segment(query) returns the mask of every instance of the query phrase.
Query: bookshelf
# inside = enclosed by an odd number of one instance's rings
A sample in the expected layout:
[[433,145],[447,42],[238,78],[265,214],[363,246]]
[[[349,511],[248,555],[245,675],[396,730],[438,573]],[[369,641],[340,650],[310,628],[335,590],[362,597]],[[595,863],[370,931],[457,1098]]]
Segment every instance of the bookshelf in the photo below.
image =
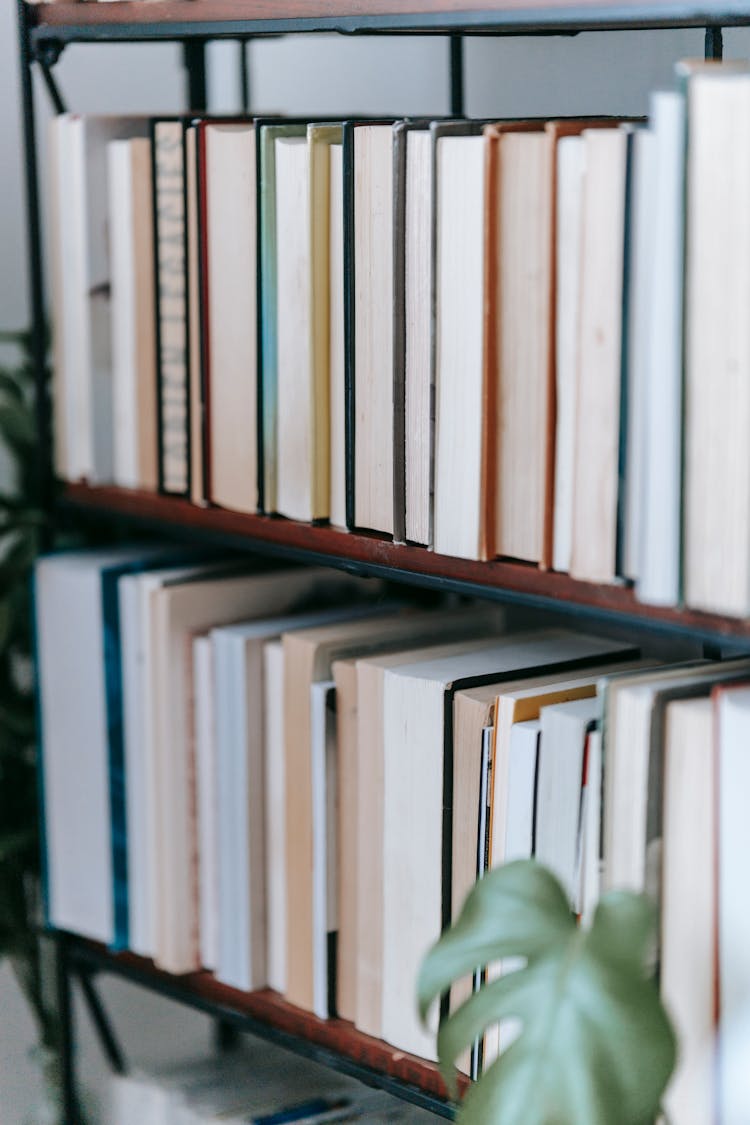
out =
[[[637,602],[631,590],[620,586],[600,586],[522,564],[502,561],[470,562],[395,543],[374,534],[350,533],[275,517],[242,515],[150,493],[69,484],[57,495],[52,480],[49,405],[46,388],[45,312],[36,134],[32,69],[38,66],[57,112],[65,108],[53,76],[53,66],[68,43],[170,40],[184,44],[190,108],[200,110],[205,103],[204,43],[213,38],[238,39],[299,32],[448,34],[452,40],[452,112],[459,114],[462,102],[460,37],[464,34],[564,34],[607,29],[706,28],[706,56],[721,57],[721,27],[750,25],[750,3],[726,1],[720,4],[659,0],[611,3],[594,0],[408,0],[264,0],[115,0],[109,3],[60,2],[31,5],[19,0],[19,28],[29,235],[30,285],[38,395],[39,468],[49,505],[63,517],[155,527],[176,535],[392,579],[403,583],[519,604],[643,631],[689,637],[711,647],[747,649],[750,621],[675,609],[652,608]],[[218,1022],[265,1036],[449,1118],[453,1113],[436,1067],[367,1037],[341,1020],[321,1021],[299,1011],[269,991],[241,994],[216,983],[207,973],[174,978],[132,955],[116,955],[71,935],[59,934],[58,991],[63,1018],[67,1121],[75,1123],[74,1031],[71,1002],[72,981],[78,978],[113,1066],[124,1063],[93,982],[100,973],[111,973],[212,1015]]]

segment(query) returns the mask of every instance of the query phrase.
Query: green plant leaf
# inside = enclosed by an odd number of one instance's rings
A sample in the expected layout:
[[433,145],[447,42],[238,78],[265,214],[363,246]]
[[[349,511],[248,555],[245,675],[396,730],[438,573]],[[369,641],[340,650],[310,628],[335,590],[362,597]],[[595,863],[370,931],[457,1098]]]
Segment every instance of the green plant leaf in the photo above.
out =
[[21,404],[13,402],[0,403],[0,434],[12,449],[29,449],[34,446],[36,439],[35,428],[31,411]]
[[459,1117],[463,1125],[637,1125],[653,1121],[676,1058],[675,1038],[654,983],[646,976],[645,961],[654,923],[653,910],[645,898],[620,891],[603,897],[589,931],[580,930],[569,910],[564,893],[556,879],[535,861],[519,861],[490,872],[471,892],[455,925],[445,933],[424,960],[418,984],[419,1005],[423,1019],[432,1003],[455,981],[482,967],[510,957],[523,958],[526,964],[486,984],[440,1024],[438,1048],[441,1069],[451,1090],[455,1090],[454,1063],[486,1029],[513,1019],[520,1027],[519,1034],[465,1096]]

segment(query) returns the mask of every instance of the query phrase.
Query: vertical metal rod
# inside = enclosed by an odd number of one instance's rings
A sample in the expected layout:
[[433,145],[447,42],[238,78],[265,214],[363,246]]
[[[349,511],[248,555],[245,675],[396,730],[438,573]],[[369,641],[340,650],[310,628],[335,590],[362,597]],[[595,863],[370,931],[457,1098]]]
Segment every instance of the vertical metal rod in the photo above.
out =
[[91,1017],[99,1037],[100,1043],[114,1074],[123,1075],[128,1071],[123,1052],[118,1042],[113,1029],[90,974],[87,970],[78,968],[78,976],[84,997]]
[[62,114],[66,112],[66,106],[48,63],[44,61],[40,60],[39,65],[43,79],[56,114]]
[[60,1032],[60,1044],[62,1071],[62,1091],[64,1118],[66,1125],[77,1125],[79,1119],[76,1089],[74,1055],[74,1023],[70,966],[67,945],[68,939],[66,934],[56,934],[56,963],[57,1003]]
[[249,44],[249,40],[241,40],[239,44],[240,52],[240,75],[241,97],[241,105],[243,114],[248,115],[250,111],[251,94],[250,87],[250,74],[248,56]]
[[27,223],[32,357],[35,376],[35,408],[37,432],[36,470],[37,502],[46,512],[51,509],[53,486],[51,420],[46,358],[47,350],[47,332],[44,293],[41,226],[34,106],[31,40],[25,0],[18,0],[18,24],[19,28],[21,95]]
[[723,57],[723,36],[721,27],[710,26],[706,28],[705,37],[705,58],[708,60],[721,60]]
[[183,58],[186,75],[187,109],[191,112],[205,112],[207,104],[206,61],[206,42],[202,39],[190,39],[183,42]]
[[225,1020],[217,1019],[214,1023],[214,1042],[216,1051],[221,1054],[233,1051],[237,1048],[240,1042],[240,1031],[231,1023]]
[[450,46],[450,112],[453,117],[464,117],[464,64],[463,37],[459,35],[451,35],[449,40]]

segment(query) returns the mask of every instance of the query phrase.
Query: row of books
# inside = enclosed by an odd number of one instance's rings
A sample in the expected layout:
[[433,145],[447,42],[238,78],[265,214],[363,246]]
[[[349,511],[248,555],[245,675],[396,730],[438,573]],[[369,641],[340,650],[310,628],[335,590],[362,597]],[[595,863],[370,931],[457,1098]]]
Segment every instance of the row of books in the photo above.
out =
[[741,120],[750,80],[745,64],[682,63],[678,91],[654,94],[649,122],[603,120],[308,123],[299,121],[58,117],[52,131],[57,467],[62,478],[152,488],[244,512],[262,511],[384,533],[455,557],[519,559],[597,582],[632,581],[642,600],[742,615],[750,611],[750,540],[746,535],[745,440],[750,427],[744,309],[747,305],[744,134],[725,122]]
[[[172,973],[208,968],[223,982],[243,991],[268,986],[322,1019],[334,1013],[402,1050],[433,1059],[435,1037],[415,1017],[414,988],[420,960],[486,867],[533,855],[558,874],[576,912],[590,919],[602,888],[649,890],[662,905],[660,979],[681,1036],[682,1066],[672,1092],[699,1108],[677,1121],[706,1121],[713,1096],[710,1053],[700,1053],[712,1031],[715,999],[728,1026],[750,999],[744,954],[750,931],[743,868],[750,841],[743,805],[745,748],[750,730],[750,659],[666,664],[617,640],[540,627],[519,629],[486,607],[418,609],[381,600],[375,583],[308,569],[237,570],[238,565],[134,548],[53,555],[37,564],[36,587],[48,912],[51,924],[147,956]],[[730,1049],[722,1054],[723,1088],[730,1102],[742,1079]],[[498,1029],[490,1029],[481,1048],[485,1063],[499,1050]],[[455,990],[452,1004],[466,996],[470,983]]]
[[232,1125],[325,1125],[358,1121],[376,1125],[427,1125],[437,1119],[425,1111],[401,1103],[381,1092],[368,1090],[360,1084],[314,1062],[293,1055],[279,1047],[256,1039],[247,1039],[242,1048],[217,1058],[192,1059],[130,1074],[109,1076],[101,1119],[112,1125],[208,1125],[211,1121]]

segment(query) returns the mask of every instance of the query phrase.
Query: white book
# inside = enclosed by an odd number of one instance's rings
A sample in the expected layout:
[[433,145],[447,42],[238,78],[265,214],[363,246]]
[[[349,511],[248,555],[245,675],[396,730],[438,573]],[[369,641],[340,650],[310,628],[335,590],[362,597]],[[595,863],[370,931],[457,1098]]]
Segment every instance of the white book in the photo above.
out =
[[627,239],[629,259],[626,276],[627,293],[626,354],[623,377],[626,382],[625,421],[626,436],[622,557],[622,574],[632,580],[638,579],[643,548],[641,543],[643,494],[650,481],[645,481],[643,472],[646,425],[646,408],[650,375],[659,376],[649,368],[652,336],[655,220],[655,203],[658,149],[655,134],[649,129],[638,129],[633,133],[631,145],[630,195]]
[[278,137],[275,141],[276,185],[277,298],[277,385],[276,510],[287,517],[308,522],[320,514],[313,510],[313,436],[314,426],[312,324],[311,191],[310,148],[307,137]]
[[311,858],[313,874],[313,930],[314,1014],[323,1020],[329,1016],[329,987],[328,936],[337,930],[337,803],[338,799],[336,749],[335,688],[333,681],[319,681],[311,685],[311,762],[313,829],[313,853]]
[[435,391],[436,398],[434,529],[434,549],[443,554],[472,558],[479,558],[482,533],[481,504],[481,475],[483,376],[484,224],[484,141],[481,136],[437,137],[436,278],[435,346],[436,350]]
[[330,519],[332,526],[346,528],[345,388],[344,331],[344,216],[343,193],[343,149],[341,144],[330,144],[329,149],[329,367],[330,376],[329,391],[330,413],[329,431],[330,443]]
[[718,841],[719,863],[718,912],[718,943],[720,1028],[719,1033],[718,1099],[721,1125],[745,1125],[750,1104],[750,1085],[747,1063],[750,1052],[750,969],[746,952],[750,946],[750,901],[747,895],[747,857],[750,852],[750,821],[747,810],[747,795],[750,790],[750,689],[744,688],[720,694],[718,703],[719,759],[718,776]]
[[678,1061],[663,1099],[668,1120],[684,1125],[701,1125],[716,1118],[715,1047],[716,902],[717,880],[715,845],[717,830],[715,809],[716,767],[713,706],[709,698],[678,700],[667,705],[663,745],[664,757],[664,783],[662,865],[660,990],[679,1042]]
[[655,150],[652,261],[652,312],[650,316],[648,370],[645,385],[643,456],[639,577],[637,589],[639,600],[653,604],[677,605],[680,595],[681,514],[682,500],[683,307],[686,116],[684,97],[674,91],[652,95],[651,116]]
[[583,797],[583,833],[581,855],[580,891],[581,901],[581,917],[584,925],[590,925],[599,899],[601,878],[601,822],[602,756],[601,752],[602,740],[600,730],[593,730],[588,734],[587,749],[586,774]]
[[536,858],[556,875],[562,884],[572,905],[577,906],[579,898],[578,872],[581,825],[584,752],[588,728],[600,715],[600,703],[596,697],[568,701],[542,708],[536,822]]
[[586,150],[585,142],[582,136],[560,137],[557,146],[556,370],[556,411],[554,522],[553,528],[553,566],[556,571],[569,572],[572,547],[573,496],[576,424],[576,374],[578,354],[578,316],[580,273],[582,214]]
[[206,265],[208,293],[207,311],[210,384],[209,444],[211,500],[222,507],[248,513],[256,512],[258,499],[257,428],[256,221],[255,133],[252,124],[205,124],[205,135],[208,248]]
[[105,663],[105,611],[102,580],[108,571],[119,571],[143,557],[143,548],[131,547],[98,551],[65,552],[40,559],[35,568],[35,604],[41,733],[41,762],[46,860],[47,915],[51,925],[109,944],[120,938],[116,931],[111,804],[109,709],[112,669],[109,658]]
[[159,813],[156,794],[154,708],[154,678],[150,638],[152,605],[151,594],[165,584],[191,578],[207,568],[194,564],[123,576],[118,584],[123,680],[123,734],[125,767],[128,879],[129,944],[131,951],[145,957],[154,957],[156,950],[156,918],[158,903],[158,890],[156,880],[156,828]]
[[112,141],[107,147],[108,157],[111,281],[114,483],[126,487],[155,490],[157,486],[156,367],[153,223],[151,217],[152,192],[151,145],[147,138]]
[[267,922],[266,962],[269,987],[283,994],[286,988],[286,818],[284,732],[284,668],[283,645],[279,639],[265,644],[263,653],[264,671],[264,741],[265,797],[266,910]]
[[[187,719],[187,680],[186,671],[187,639],[190,634],[214,627],[288,612],[308,600],[312,603],[332,587],[329,573],[311,568],[274,569],[269,571],[208,577],[174,586],[166,586],[151,595],[153,600],[150,642],[153,647],[154,692],[155,770],[157,804],[159,811],[156,840],[158,901],[156,961],[169,972],[188,972],[199,967],[198,931],[199,907],[196,881],[191,860],[197,847],[197,826],[194,814],[194,780],[189,767]],[[351,580],[337,576],[335,588],[344,587]]]
[[219,922],[218,869],[218,826],[222,819],[217,792],[217,755],[214,686],[213,679],[213,657],[210,636],[204,635],[195,638],[192,645],[193,665],[192,673],[193,691],[193,730],[196,774],[197,780],[198,854],[200,893],[200,941],[201,963],[205,969],[215,970],[218,963],[218,926]]
[[405,431],[406,539],[421,544],[427,544],[431,541],[433,424],[432,305],[433,271],[432,240],[434,198],[430,186],[425,198],[425,184],[431,186],[432,142],[429,130],[409,129],[406,135],[406,190],[404,228],[405,256],[404,277],[405,333]]
[[66,395],[72,396],[66,415],[70,423],[66,438],[67,467],[71,479],[86,479],[92,483],[111,483],[114,475],[113,448],[114,437],[110,297],[111,272],[108,209],[108,182],[107,145],[114,140],[148,135],[148,118],[69,115],[58,134],[57,161],[60,188],[66,192],[60,214],[61,226],[70,228],[61,237],[62,323],[58,328],[63,334],[61,354],[66,365],[63,380]]
[[515,723],[511,729],[507,781],[507,811],[505,827],[505,863],[518,859],[528,859],[534,855],[534,829],[536,784],[541,730],[541,721],[532,719]]

